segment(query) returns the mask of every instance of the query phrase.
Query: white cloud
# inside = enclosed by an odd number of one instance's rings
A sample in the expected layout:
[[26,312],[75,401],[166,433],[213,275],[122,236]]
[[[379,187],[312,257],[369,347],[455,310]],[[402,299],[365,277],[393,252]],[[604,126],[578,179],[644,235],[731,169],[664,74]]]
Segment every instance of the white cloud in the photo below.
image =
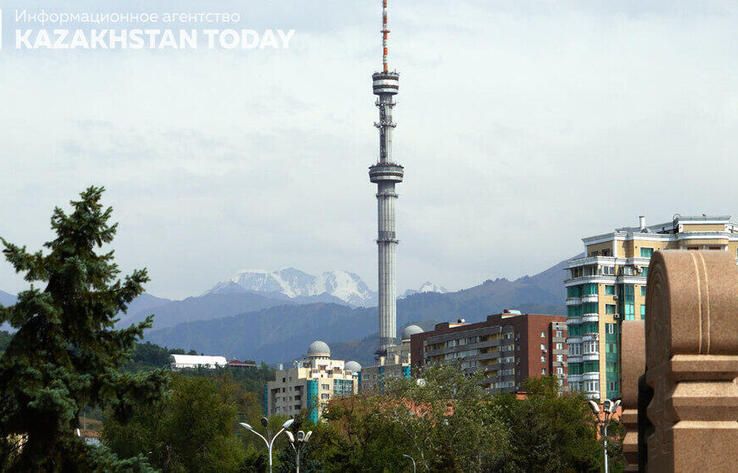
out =
[[[734,131],[738,122],[736,90],[736,8],[728,2],[511,2],[425,0],[392,4],[391,64],[402,72],[395,156],[406,166],[406,182],[400,185],[398,277],[402,289],[429,279],[450,288],[466,287],[487,278],[533,273],[581,250],[580,238],[634,222],[640,213],[654,221],[669,220],[673,213],[735,213],[731,176],[737,171]],[[0,117],[0,156],[6,184],[0,187],[0,235],[35,248],[49,237],[48,220],[52,207],[70,199],[87,184],[105,184],[121,225],[116,247],[124,269],[147,265],[154,277],[149,290],[164,297],[195,294],[242,267],[297,267],[314,272],[335,268],[354,271],[375,286],[375,191],[367,178],[367,167],[376,157],[375,111],[369,76],[379,65],[379,2],[255,0],[247,5],[226,2],[219,11],[239,10],[248,26],[298,29],[288,51],[210,51],[52,52],[3,50],[0,59],[4,112]],[[5,264],[0,267],[0,289],[14,291],[23,285]],[[176,6],[178,11],[201,10],[195,3]]]

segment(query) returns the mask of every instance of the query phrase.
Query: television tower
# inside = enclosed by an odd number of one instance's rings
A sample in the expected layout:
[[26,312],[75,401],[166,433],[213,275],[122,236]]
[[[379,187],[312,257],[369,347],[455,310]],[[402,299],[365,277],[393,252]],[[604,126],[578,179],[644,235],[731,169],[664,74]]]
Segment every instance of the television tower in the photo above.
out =
[[383,70],[373,74],[373,93],[377,96],[376,105],[379,109],[379,121],[374,124],[379,130],[380,143],[379,150],[379,161],[369,168],[370,181],[377,184],[378,218],[378,306],[379,328],[379,347],[378,354],[385,354],[387,347],[396,344],[396,304],[395,255],[398,242],[395,223],[395,207],[398,196],[395,191],[395,184],[403,181],[404,168],[392,160],[392,133],[396,126],[391,117],[395,105],[394,98],[399,89],[399,73],[388,71],[388,0],[383,0],[383,6]]

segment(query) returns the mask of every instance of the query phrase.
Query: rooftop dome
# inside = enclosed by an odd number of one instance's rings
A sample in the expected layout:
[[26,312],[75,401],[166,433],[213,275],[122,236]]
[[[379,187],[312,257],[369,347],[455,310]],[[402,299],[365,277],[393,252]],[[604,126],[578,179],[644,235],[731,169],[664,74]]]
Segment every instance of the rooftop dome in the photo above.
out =
[[402,338],[403,340],[410,339],[412,335],[422,333],[425,331],[420,327],[416,325],[410,325],[406,327],[405,327],[402,332]]
[[330,348],[325,342],[321,341],[315,341],[309,346],[307,356],[310,357],[330,357]]
[[361,371],[362,367],[361,366],[358,362],[354,361],[347,361],[345,365],[345,370],[354,373]]

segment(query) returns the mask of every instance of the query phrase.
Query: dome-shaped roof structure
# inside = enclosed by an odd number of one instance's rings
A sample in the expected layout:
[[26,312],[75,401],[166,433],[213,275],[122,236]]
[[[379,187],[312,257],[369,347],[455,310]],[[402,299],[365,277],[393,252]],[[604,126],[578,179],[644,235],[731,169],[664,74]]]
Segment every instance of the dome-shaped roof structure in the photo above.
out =
[[330,348],[325,342],[321,341],[315,341],[309,346],[307,356],[310,357],[330,357]]
[[402,332],[402,339],[405,340],[410,339],[412,335],[422,333],[425,331],[420,327],[416,325],[410,325],[406,327],[405,327]]
[[349,361],[347,362],[346,362],[344,367],[346,372],[347,371],[354,373],[359,372],[360,372],[362,368],[360,364],[358,362],[354,361]]

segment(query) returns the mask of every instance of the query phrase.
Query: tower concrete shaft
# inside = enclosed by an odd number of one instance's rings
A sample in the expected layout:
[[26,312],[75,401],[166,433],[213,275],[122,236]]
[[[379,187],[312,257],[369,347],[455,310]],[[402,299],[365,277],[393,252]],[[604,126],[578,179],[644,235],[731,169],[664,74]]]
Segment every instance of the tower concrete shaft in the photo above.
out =
[[399,92],[399,74],[388,70],[388,17],[387,0],[383,0],[383,70],[373,74],[373,93],[378,97],[376,103],[379,110],[379,121],[374,124],[379,129],[380,141],[379,161],[369,168],[370,181],[377,184],[378,216],[378,282],[379,354],[386,352],[387,347],[396,344],[396,306],[395,255],[398,242],[395,221],[397,195],[395,191],[395,185],[403,180],[404,168],[392,160],[392,133],[396,125],[393,121],[394,96]]

